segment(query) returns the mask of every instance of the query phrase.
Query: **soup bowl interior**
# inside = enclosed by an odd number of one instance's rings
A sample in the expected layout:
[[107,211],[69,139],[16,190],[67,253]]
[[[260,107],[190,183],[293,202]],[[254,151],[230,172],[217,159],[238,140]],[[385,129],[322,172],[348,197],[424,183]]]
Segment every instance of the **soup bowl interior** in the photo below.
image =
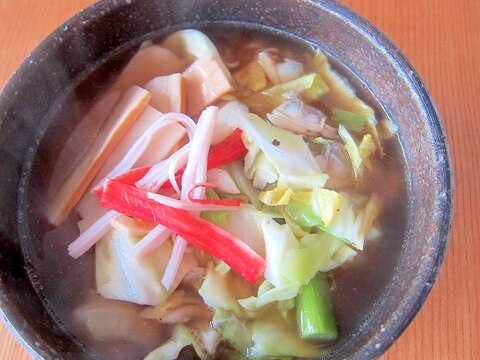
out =
[[[376,106],[376,112],[392,119],[398,126],[398,143],[392,150],[404,191],[401,206],[389,209],[388,214],[401,236],[383,244],[372,245],[373,260],[338,276],[334,297],[341,327],[341,337],[324,358],[371,358],[382,354],[403,331],[419,309],[434,282],[445,251],[451,220],[452,185],[446,141],[437,113],[425,88],[415,71],[396,47],[369,23],[337,3],[330,1],[286,1],[267,2],[223,0],[173,1],[145,0],[141,1],[102,1],[80,13],[58,29],[29,56],[7,85],[0,99],[0,150],[2,154],[0,182],[1,209],[0,228],[0,303],[5,320],[23,344],[35,357],[89,359],[99,357],[96,352],[82,343],[63,323],[50,302],[46,281],[33,258],[44,259],[47,250],[42,236],[51,229],[42,212],[45,188],[60,149],[75,128],[76,123],[115,78],[144,40],[161,37],[178,29],[194,27],[208,31],[228,27],[246,32],[253,38],[256,31],[283,36],[294,42],[306,42],[324,49],[340,73],[353,81],[361,96]],[[75,296],[75,284],[64,283],[66,296]]]

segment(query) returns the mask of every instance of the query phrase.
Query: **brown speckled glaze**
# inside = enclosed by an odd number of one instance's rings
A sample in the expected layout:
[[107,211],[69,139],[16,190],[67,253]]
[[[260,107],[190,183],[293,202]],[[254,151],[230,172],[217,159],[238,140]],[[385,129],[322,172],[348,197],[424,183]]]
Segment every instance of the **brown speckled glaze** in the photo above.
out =
[[[49,138],[49,132],[68,134],[69,123],[84,101],[95,98],[96,90],[101,91],[102,86],[92,82],[87,91],[75,87],[90,69],[99,67],[108,54],[129,42],[181,28],[213,22],[255,24],[278,30],[319,45],[335,60],[347,67],[373,95],[385,111],[399,126],[399,135],[406,159],[405,181],[408,185],[408,219],[401,260],[382,297],[365,316],[360,327],[339,342],[325,358],[332,359],[364,359],[379,357],[402,332],[420,308],[435,280],[445,252],[452,216],[452,179],[445,136],[432,101],[417,74],[399,50],[382,34],[365,20],[333,1],[279,0],[275,1],[155,0],[121,1],[102,1],[80,13],[58,29],[31,54],[15,74],[0,97],[0,263],[0,302],[4,319],[16,333],[17,337],[36,358],[93,359],[95,355],[71,338],[67,331],[57,326],[45,310],[43,302],[34,291],[35,282],[22,254],[21,242],[38,240],[36,234],[29,231],[28,222],[38,221],[38,211],[29,207],[28,197],[35,196],[35,184],[28,181],[33,158],[44,157],[48,160],[48,154],[37,153],[39,144]],[[63,108],[73,95],[83,94],[70,103],[63,123],[55,116],[56,124],[52,124],[52,114]],[[108,71],[99,79],[98,84],[104,83],[109,77]]]

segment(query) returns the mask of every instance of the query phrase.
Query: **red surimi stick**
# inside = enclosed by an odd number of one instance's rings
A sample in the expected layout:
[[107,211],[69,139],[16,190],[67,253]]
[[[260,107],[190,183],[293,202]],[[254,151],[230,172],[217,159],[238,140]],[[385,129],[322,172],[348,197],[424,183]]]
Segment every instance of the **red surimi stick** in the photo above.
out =
[[256,253],[242,241],[218,226],[187,211],[161,204],[149,198],[148,193],[133,186],[127,185],[115,180],[107,180],[103,186],[103,190],[99,198],[100,205],[129,216],[158,223],[168,228],[197,248],[223,261],[253,285],[263,274],[266,264],[265,260]]

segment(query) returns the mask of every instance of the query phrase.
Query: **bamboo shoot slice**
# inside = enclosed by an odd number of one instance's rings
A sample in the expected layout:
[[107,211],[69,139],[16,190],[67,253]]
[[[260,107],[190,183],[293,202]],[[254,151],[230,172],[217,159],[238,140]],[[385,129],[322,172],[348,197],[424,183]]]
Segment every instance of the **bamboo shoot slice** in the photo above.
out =
[[104,125],[90,147],[88,151],[70,173],[66,175],[65,179],[51,199],[47,211],[47,216],[50,222],[57,225],[63,221],[74,207],[98,172],[106,160],[137,119],[140,114],[147,104],[151,96],[149,92],[139,87],[135,86],[128,90],[115,107]]
[[223,64],[213,53],[209,52],[204,55],[193,63],[183,74],[186,84],[187,108],[187,114],[193,116],[199,113],[208,106],[212,104],[222,96],[234,89],[229,80],[231,77]]
[[144,87],[147,90],[152,94],[152,98],[149,104],[162,113],[177,112],[185,113],[186,109],[185,87],[183,77],[179,72],[171,75],[157,77],[149,81]]

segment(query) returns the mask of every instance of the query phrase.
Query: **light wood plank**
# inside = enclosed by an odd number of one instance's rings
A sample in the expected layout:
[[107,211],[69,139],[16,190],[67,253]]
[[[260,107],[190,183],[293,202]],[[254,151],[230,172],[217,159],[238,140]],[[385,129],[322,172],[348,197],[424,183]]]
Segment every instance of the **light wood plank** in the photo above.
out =
[[[480,91],[480,0],[389,0],[343,0],[342,2],[364,16],[380,28],[400,47],[420,73],[435,101],[442,117],[449,141],[455,174],[455,207],[452,234],[446,258],[438,280],[419,314],[401,337],[382,358],[387,360],[420,359],[480,359],[479,310],[480,287],[476,285],[480,264],[479,206],[480,200],[480,134],[478,122],[480,106],[478,98]],[[26,55],[51,31],[77,11],[94,2],[90,0],[45,0],[39,1],[17,0],[13,1],[0,1],[0,84],[1,88]],[[28,359],[29,357],[4,326],[0,323],[0,359]]]

